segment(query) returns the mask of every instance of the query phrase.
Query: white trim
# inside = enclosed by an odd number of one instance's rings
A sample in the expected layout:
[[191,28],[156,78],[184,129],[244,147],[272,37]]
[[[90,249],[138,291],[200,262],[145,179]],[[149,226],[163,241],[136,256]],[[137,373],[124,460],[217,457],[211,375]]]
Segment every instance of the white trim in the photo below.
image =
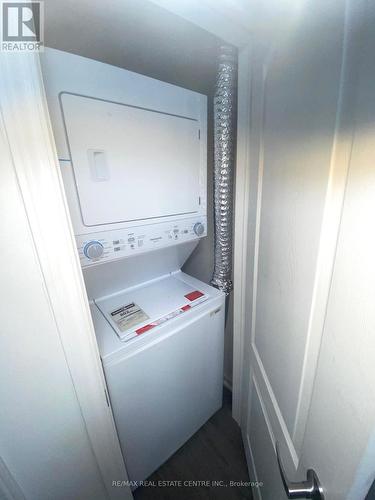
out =
[[241,426],[241,409],[243,405],[243,394],[246,389],[243,388],[243,375],[244,367],[246,300],[247,264],[252,265],[247,262],[248,228],[250,193],[250,146],[251,92],[251,61],[250,46],[246,47],[239,51],[238,62],[238,108],[237,131],[237,153],[235,195],[235,216],[233,281],[234,279],[233,304],[233,399],[232,405],[233,417]]
[[262,407],[266,423],[273,443],[275,444],[275,441],[283,442],[289,453],[290,460],[296,471],[299,465],[299,458],[289,433],[279,406],[259,354],[254,344],[253,343],[252,359],[253,377],[252,381]]
[[1,104],[8,141],[13,158],[14,166],[27,214],[47,293],[70,371],[72,380],[90,441],[108,494],[109,499],[132,499],[130,488],[115,488],[111,486],[112,480],[126,480],[127,476],[111,411],[107,404],[105,383],[80,266],[78,260],[59,169],[47,107],[38,56],[32,53],[3,53],[0,57],[0,76]]
[[[262,192],[264,164],[264,144],[263,129],[265,116],[266,82],[267,80],[269,55],[266,61],[261,67],[262,74],[261,85],[260,116],[259,137],[258,136],[259,146],[256,156],[253,160],[254,164],[253,182],[254,184],[254,200],[253,205],[249,206],[249,211],[253,208],[252,226],[248,233],[247,247],[252,243],[252,250],[250,262],[251,272],[249,271],[247,275],[248,283],[251,283],[251,290],[248,294],[248,302],[250,311],[248,326],[249,331],[247,341],[250,352],[247,359],[248,365],[254,370],[252,363],[254,355],[253,349],[255,336],[256,312],[258,277],[259,236],[260,232],[260,221],[262,202]],[[250,378],[246,389],[248,396],[248,400],[244,402],[241,410],[247,414],[242,416],[242,420],[246,419],[247,426],[247,418],[251,410],[252,383]],[[251,242],[249,236],[253,237]],[[246,370],[246,362],[244,368]]]
[[[247,434],[243,434],[243,440],[244,444],[245,452],[248,468],[250,480],[257,483],[259,482],[257,472],[255,466],[255,462],[251,448],[250,444],[249,435]],[[252,493],[254,500],[262,500],[262,497],[260,487],[252,487]]]
[[[250,411],[249,411],[244,424],[242,425],[241,430],[247,464],[250,480],[254,482],[259,483],[259,479],[255,465],[255,461],[251,446],[250,437],[248,430],[249,419]],[[259,487],[253,488],[252,487],[252,492],[254,500],[262,500],[262,495]],[[249,373],[249,377],[251,381],[254,379],[254,371],[251,369]],[[250,401],[251,394],[249,394],[248,398]]]

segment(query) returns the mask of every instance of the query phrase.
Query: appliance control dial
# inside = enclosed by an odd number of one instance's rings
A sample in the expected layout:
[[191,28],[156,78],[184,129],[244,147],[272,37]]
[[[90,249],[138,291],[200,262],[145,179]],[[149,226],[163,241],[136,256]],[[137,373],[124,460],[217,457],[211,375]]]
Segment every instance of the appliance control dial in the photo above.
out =
[[83,251],[85,256],[89,259],[95,259],[99,258],[103,255],[104,251],[104,247],[103,246],[99,241],[93,240],[85,244]]
[[204,234],[205,229],[204,225],[200,222],[196,222],[198,223],[195,223],[193,228],[194,232],[197,236],[202,236],[203,232]]

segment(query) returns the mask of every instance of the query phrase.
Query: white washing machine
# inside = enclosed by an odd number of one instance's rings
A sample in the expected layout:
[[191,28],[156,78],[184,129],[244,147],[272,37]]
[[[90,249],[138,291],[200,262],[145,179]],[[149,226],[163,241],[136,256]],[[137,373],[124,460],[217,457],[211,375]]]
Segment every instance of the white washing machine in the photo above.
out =
[[[181,446],[221,407],[222,399],[223,359],[223,329],[224,311],[223,298],[220,292],[181,272],[177,272],[98,301],[91,307],[115,420],[130,479],[138,481],[148,477]],[[149,316],[148,324],[140,328],[146,331],[134,341],[124,342],[113,332],[111,321],[107,319],[113,310],[118,311],[129,304],[132,309],[136,308]],[[173,319],[158,323],[158,319],[172,315]],[[193,300],[185,299],[189,293]],[[194,300],[195,295],[205,294]]]
[[137,481],[145,479],[171,455],[221,407],[223,374],[224,294],[217,290],[181,272],[181,267],[206,232],[206,155],[207,101],[203,95],[102,63],[47,48],[41,59],[47,97],[69,207],[115,421],[130,480]]

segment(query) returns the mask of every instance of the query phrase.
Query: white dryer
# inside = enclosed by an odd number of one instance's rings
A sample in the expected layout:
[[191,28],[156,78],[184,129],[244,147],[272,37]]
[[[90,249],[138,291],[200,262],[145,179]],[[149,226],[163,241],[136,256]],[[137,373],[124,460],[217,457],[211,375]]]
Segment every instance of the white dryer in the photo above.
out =
[[115,421],[130,481],[144,480],[186,441],[221,406],[223,375],[224,294],[217,290],[181,272],[181,267],[206,232],[206,139],[207,101],[203,95],[95,61],[47,48],[41,59],[46,91],[68,203]]

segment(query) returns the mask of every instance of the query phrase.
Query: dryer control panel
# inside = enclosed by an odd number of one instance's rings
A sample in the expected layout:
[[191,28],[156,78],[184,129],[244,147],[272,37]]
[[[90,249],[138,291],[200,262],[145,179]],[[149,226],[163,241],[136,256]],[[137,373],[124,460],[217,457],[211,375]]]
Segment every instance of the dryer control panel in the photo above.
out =
[[76,236],[77,246],[82,267],[85,267],[102,263],[121,258],[130,257],[136,254],[142,253],[177,244],[198,239],[207,235],[207,222],[206,217],[194,217],[180,220],[173,222],[169,222],[138,226],[130,228],[99,232]]

